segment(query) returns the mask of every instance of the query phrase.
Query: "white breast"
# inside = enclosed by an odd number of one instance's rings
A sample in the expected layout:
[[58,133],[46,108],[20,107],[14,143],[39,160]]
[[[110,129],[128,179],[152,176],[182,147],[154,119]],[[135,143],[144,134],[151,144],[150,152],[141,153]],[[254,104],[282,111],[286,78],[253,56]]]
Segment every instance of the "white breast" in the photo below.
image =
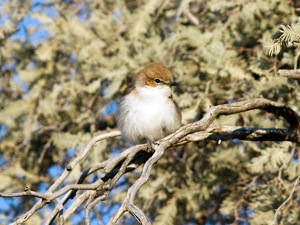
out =
[[134,144],[142,142],[143,139],[148,139],[151,141],[155,141],[162,138],[168,134],[173,132],[179,128],[181,124],[181,120],[180,115],[172,98],[172,95],[170,87],[164,85],[157,87],[151,87],[147,86],[138,88],[133,92],[124,97],[122,102],[121,102],[118,119],[118,124],[124,137]]

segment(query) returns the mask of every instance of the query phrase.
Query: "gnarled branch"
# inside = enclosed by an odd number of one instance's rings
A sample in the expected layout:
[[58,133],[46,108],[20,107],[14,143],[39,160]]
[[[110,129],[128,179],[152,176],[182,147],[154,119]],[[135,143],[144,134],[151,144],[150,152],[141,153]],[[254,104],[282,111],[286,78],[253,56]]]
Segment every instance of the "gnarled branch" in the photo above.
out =
[[[154,164],[161,158],[168,147],[192,141],[198,141],[208,139],[220,141],[236,139],[254,141],[288,141],[300,144],[300,118],[298,114],[289,107],[276,102],[264,99],[255,99],[239,102],[215,106],[211,107],[201,120],[184,126],[172,134],[153,144],[152,149],[148,150],[146,144],[134,146],[124,151],[114,158],[100,163],[84,171],[76,184],[70,184],[60,188],[61,185],[70,174],[74,167],[86,157],[95,143],[105,139],[120,136],[120,132],[116,131],[95,137],[83,150],[78,156],[71,161],[62,174],[52,186],[48,190],[44,195],[30,190],[18,193],[0,193],[1,197],[12,197],[31,196],[41,198],[30,210],[19,217],[13,224],[21,224],[27,220],[36,212],[50,202],[58,201],[60,196],[68,193],[58,204],[45,224],[51,224],[60,212],[59,220],[63,222],[81,205],[86,201],[86,222],[89,223],[88,215],[90,210],[97,204],[106,199],[116,183],[124,174],[129,172],[144,164],[143,171],[139,179],[128,189],[126,197],[123,203],[117,212],[110,220],[110,224],[115,224],[124,213],[128,211],[143,224],[151,224],[146,215],[134,203],[135,196],[139,190],[148,180]],[[211,126],[212,122],[220,115],[229,115],[248,111],[255,109],[260,109],[277,115],[282,117],[289,123],[289,127],[280,129],[272,128],[252,128],[232,126]],[[103,177],[90,184],[82,184],[85,178],[98,170],[102,170],[104,173]],[[74,198],[77,190],[86,190],[78,196],[70,207],[63,213],[62,208],[70,198]]]

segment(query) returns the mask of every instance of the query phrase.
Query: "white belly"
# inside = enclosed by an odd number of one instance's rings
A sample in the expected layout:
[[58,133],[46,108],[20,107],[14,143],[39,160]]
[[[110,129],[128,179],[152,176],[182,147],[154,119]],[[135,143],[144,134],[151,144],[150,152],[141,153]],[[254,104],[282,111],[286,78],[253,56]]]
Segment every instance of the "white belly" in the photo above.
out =
[[134,144],[143,142],[145,140],[155,141],[160,139],[173,132],[179,128],[181,124],[181,117],[179,112],[176,107],[177,107],[172,99],[166,93],[166,89],[161,94],[160,92],[153,94],[151,91],[150,93],[146,91],[141,93],[135,94],[130,94],[125,97],[122,102],[120,106],[120,111],[119,116],[118,123],[121,129],[123,136],[128,140]]

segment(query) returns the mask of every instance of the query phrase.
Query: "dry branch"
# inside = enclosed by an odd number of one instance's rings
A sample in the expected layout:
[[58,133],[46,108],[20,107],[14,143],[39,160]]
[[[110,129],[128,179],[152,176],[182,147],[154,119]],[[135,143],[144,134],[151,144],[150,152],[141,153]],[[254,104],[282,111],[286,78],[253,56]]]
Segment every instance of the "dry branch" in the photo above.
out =
[[289,196],[288,197],[275,211],[274,219],[272,223],[272,225],[276,225],[278,214],[282,207],[288,203],[292,198],[295,192],[298,185],[299,179],[300,179],[300,175],[299,175],[296,180],[292,189]]
[[282,69],[278,71],[278,74],[286,77],[292,79],[296,80],[300,80],[300,69],[294,70],[286,70]]
[[[207,139],[218,140],[230,140],[235,139],[255,141],[288,141],[300,144],[300,118],[298,114],[290,108],[282,104],[264,99],[255,99],[253,100],[245,101],[215,106],[211,107],[201,120],[184,126],[172,134],[153,144],[152,149],[147,151],[147,144],[134,146],[124,151],[114,158],[100,163],[84,171],[76,184],[70,184],[63,187],[59,188],[69,175],[73,168],[87,156],[95,143],[105,139],[120,136],[120,132],[116,131],[95,137],[83,150],[80,155],[71,161],[62,174],[46,193],[42,194],[29,190],[23,192],[7,194],[8,193],[0,193],[1,197],[14,197],[31,196],[40,198],[30,210],[19,217],[13,224],[21,224],[28,220],[31,216],[50,202],[56,201],[58,203],[52,214],[45,224],[51,224],[60,213],[59,220],[61,224],[81,205],[86,201],[86,214],[85,219],[87,224],[89,224],[89,212],[94,206],[108,197],[116,182],[126,173],[131,171],[144,164],[143,171],[139,179],[128,189],[126,197],[123,203],[117,212],[111,219],[110,224],[116,224],[120,217],[127,211],[143,224],[151,224],[147,217],[140,208],[134,205],[135,196],[139,190],[148,180],[154,164],[161,158],[168,147],[191,141],[198,141]],[[255,109],[260,109],[275,114],[284,118],[291,126],[279,129],[271,128],[253,128],[230,126],[210,126],[216,117],[222,115],[229,115],[248,111]],[[85,178],[98,170],[104,171],[104,176],[93,183],[87,184],[82,184]],[[84,190],[84,192],[78,196],[70,207],[63,212],[63,207],[69,199],[75,197],[76,190]],[[60,202],[59,197],[68,193]]]

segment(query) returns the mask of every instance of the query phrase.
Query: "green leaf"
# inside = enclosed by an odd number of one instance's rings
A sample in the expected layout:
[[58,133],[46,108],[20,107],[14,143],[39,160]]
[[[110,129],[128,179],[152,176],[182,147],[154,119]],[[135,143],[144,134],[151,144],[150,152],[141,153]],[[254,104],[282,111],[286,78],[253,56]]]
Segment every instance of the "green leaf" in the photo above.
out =
[[176,198],[173,197],[167,202],[165,206],[161,208],[158,212],[158,217],[157,215],[153,223],[155,225],[173,225],[174,223],[175,217],[176,219],[177,209]]

